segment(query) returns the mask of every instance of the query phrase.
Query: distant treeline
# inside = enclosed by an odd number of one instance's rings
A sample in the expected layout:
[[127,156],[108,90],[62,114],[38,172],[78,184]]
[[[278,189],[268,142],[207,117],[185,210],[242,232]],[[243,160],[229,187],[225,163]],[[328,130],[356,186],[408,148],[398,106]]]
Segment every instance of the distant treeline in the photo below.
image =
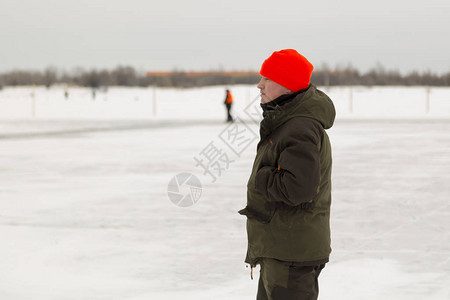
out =
[[[56,69],[50,67],[44,71],[26,71],[16,70],[0,74],[0,88],[5,86],[42,85],[48,87],[59,84],[97,88],[111,86],[135,86],[146,87],[150,86],[171,87],[192,87],[218,85],[251,84],[256,84],[260,79],[258,72],[224,72],[220,71],[208,72],[186,72],[182,71],[164,72],[138,72],[133,67],[125,66],[120,66],[112,70],[78,70],[71,72],[60,72]],[[397,71],[389,71],[379,66],[367,72],[362,73],[351,67],[330,69],[326,67],[314,71],[312,78],[313,83],[320,86],[353,85],[373,86],[378,85],[401,85],[412,86],[416,85],[431,86],[450,86],[450,72],[440,75],[429,72],[414,72],[404,75]]]

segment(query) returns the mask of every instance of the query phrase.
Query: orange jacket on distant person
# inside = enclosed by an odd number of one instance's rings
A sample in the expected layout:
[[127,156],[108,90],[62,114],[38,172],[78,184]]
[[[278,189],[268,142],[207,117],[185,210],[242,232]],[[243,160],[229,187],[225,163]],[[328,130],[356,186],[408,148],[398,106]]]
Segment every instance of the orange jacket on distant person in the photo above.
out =
[[233,103],[233,97],[230,91],[227,90],[226,93],[227,93],[225,101],[225,104],[229,104]]

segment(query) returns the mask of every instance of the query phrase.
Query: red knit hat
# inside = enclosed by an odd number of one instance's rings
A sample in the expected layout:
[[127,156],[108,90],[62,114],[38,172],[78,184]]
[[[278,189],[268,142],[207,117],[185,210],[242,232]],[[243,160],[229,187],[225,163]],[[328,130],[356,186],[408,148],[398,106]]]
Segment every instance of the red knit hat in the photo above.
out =
[[314,67],[308,60],[293,49],[284,49],[286,50],[276,51],[267,59],[263,62],[260,72],[261,75],[285,87],[294,92],[307,88],[309,85],[312,72]]

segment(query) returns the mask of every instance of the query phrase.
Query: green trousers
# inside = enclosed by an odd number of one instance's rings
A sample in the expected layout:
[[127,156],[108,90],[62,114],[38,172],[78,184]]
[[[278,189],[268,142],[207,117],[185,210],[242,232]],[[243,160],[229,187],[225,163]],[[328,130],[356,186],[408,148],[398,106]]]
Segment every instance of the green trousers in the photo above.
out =
[[260,262],[261,269],[257,295],[257,300],[317,300],[319,291],[318,286],[318,276],[325,265],[307,266],[302,266],[298,264],[267,258],[263,258]]

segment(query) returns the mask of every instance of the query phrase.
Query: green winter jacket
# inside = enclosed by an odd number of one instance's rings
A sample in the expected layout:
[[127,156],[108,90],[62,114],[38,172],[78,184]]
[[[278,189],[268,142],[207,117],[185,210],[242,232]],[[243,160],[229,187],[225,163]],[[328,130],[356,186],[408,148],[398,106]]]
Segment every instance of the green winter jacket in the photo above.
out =
[[257,152],[252,171],[247,186],[247,206],[238,213],[247,216],[248,248],[246,262],[255,266],[260,258],[265,257],[308,265],[328,262],[330,251],[330,228],[329,224],[331,197],[331,171],[332,161],[330,141],[325,131],[333,125],[335,117],[335,108],[329,97],[314,86],[310,86],[306,91],[295,94],[293,99],[281,106],[275,101],[269,102],[260,125],[260,141],[257,146]]

